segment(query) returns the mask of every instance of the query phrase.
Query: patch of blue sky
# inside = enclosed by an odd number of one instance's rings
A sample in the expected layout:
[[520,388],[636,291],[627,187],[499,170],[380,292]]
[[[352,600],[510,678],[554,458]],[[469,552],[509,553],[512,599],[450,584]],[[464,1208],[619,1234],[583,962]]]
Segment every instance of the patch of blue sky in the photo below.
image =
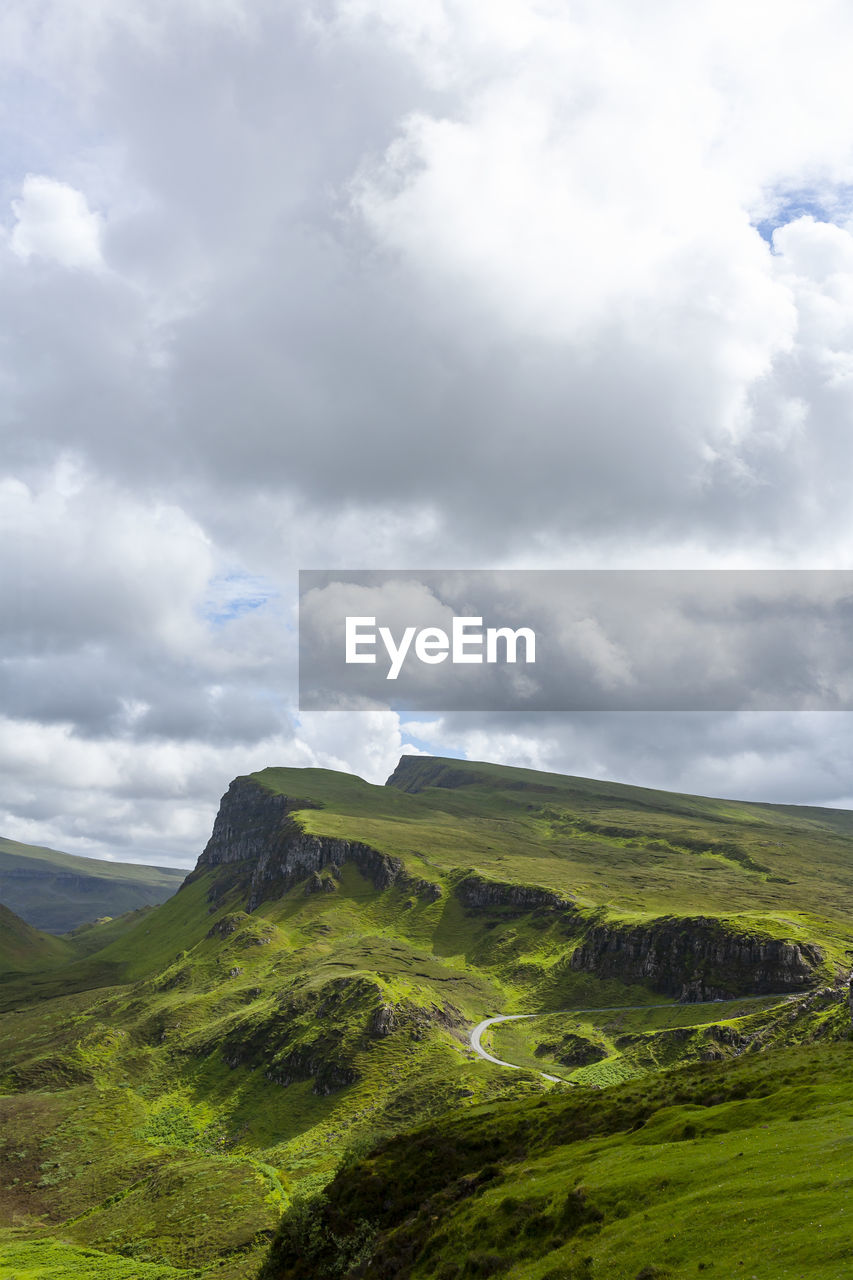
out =
[[[422,715],[407,713],[404,721],[400,726],[402,745],[415,747],[419,751],[431,755],[436,753],[433,736],[438,726],[434,713],[426,713]],[[438,753],[443,757],[461,759],[466,758],[463,751],[443,743]]]
[[76,185],[77,158],[82,160],[108,143],[105,134],[85,126],[65,95],[46,78],[23,69],[11,67],[4,72],[4,99],[7,109],[0,117],[0,198],[5,206],[2,219],[7,219],[8,201],[17,195],[27,173],[40,174]]
[[280,594],[277,588],[266,579],[240,571],[221,575],[211,580],[202,609],[202,615],[211,626],[218,627],[263,608],[279,598]]
[[809,216],[817,221],[840,224],[846,222],[853,214],[853,184],[843,184],[830,187],[804,187],[789,189],[781,189],[769,193],[762,209],[762,215],[754,224],[762,238],[772,247],[772,237],[775,230],[802,217]]

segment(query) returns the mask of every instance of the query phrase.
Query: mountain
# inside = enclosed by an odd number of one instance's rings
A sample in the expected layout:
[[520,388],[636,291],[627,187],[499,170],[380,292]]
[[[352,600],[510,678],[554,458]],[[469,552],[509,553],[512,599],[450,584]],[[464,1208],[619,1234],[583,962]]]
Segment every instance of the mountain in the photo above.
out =
[[[384,788],[347,775],[319,770],[270,769],[232,783],[198,868],[213,870],[233,862],[252,867],[244,888],[252,910],[298,874],[315,874],[351,859],[378,884],[398,882],[418,898],[442,897],[467,909],[490,907],[505,914],[526,909],[544,909],[561,940],[556,953],[543,946],[539,966],[539,999],[558,980],[568,993],[576,970],[650,983],[660,992],[687,999],[795,989],[845,970],[853,929],[846,905],[853,887],[853,816],[845,812],[714,800],[506,767],[406,756]],[[575,940],[571,967],[564,964],[567,938]]]
[[55,934],[63,934],[104,916],[119,916],[144,906],[160,904],[178,889],[186,873],[177,869],[110,862],[67,854],[46,848],[24,844],[0,837],[0,902],[38,929]]
[[[385,787],[327,770],[267,769],[232,782],[195,869],[167,902],[59,940],[70,949],[61,966],[10,975],[0,989],[0,1222],[32,1224],[0,1238],[0,1271],[175,1280],[187,1270],[225,1280],[333,1276],[577,1278],[692,1276],[709,1265],[770,1280],[789,1274],[821,1280],[835,1267],[836,1215],[824,1205],[825,1182],[806,1173],[823,1162],[833,1179],[852,1139],[848,989],[853,928],[847,909],[853,875],[853,823],[848,813],[721,801],[512,768],[405,756]],[[688,1222],[701,1201],[703,1238],[719,1237],[711,1255]],[[517,1016],[482,1028],[483,1057],[472,1049],[471,1029],[499,1015]],[[783,1224],[772,1196],[790,1195]],[[758,1248],[772,1225],[776,1253]],[[818,1211],[824,1234],[807,1228]]]

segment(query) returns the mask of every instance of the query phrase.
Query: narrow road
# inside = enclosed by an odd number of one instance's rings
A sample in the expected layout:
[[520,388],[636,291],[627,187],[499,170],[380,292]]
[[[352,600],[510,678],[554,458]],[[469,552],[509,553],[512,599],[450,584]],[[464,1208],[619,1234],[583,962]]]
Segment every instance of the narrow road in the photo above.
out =
[[[776,995],[767,995],[748,997],[734,997],[729,999],[690,1003],[680,1002],[626,1006],[609,1006],[513,1015],[501,1015],[485,1019],[474,1027],[469,1038],[471,1048],[480,1057],[502,1067],[519,1070],[528,1069],[521,1064],[507,1062],[496,1057],[483,1048],[481,1038],[488,1028],[499,1023],[516,1020],[552,1016],[576,1016],[581,1014],[624,1011],[647,1011],[668,1008],[699,1008],[715,1005],[734,1003],[742,1003],[752,1000],[767,1000],[787,998],[796,993],[789,992]],[[549,1081],[572,1085],[576,1087],[572,1081],[544,1072],[539,1072],[540,1076]]]
[[[520,1019],[547,1016],[543,1014],[521,1014],[519,1015],[504,1015],[486,1019],[477,1025],[470,1034],[470,1044],[475,1053],[494,1064],[512,1069],[525,1069],[519,1064],[514,1064],[496,1058],[483,1048],[481,1042],[481,1036],[488,1028],[498,1023]],[[561,1082],[561,1078],[544,1072],[538,1073],[549,1081]]]

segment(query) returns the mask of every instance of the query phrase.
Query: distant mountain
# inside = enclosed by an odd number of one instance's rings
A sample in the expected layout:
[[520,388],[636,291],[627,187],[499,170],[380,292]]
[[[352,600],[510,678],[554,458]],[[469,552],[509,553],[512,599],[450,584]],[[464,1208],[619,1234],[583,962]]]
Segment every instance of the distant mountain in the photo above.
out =
[[0,902],[35,928],[53,934],[62,934],[105,916],[116,917],[144,906],[159,905],[175,893],[186,873],[178,869],[109,862],[72,855],[47,848],[28,845],[0,837]]

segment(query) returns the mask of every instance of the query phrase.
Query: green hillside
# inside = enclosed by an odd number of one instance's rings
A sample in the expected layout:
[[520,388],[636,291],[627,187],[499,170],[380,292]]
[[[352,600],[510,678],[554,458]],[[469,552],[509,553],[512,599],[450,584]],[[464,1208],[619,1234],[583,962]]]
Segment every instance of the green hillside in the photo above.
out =
[[40,932],[15,915],[6,906],[0,905],[0,981],[5,975],[25,973],[53,968],[71,959],[72,948],[67,941]]
[[[0,991],[0,1272],[44,1280],[130,1275],[170,1280],[182,1274],[250,1280],[270,1255],[266,1276],[465,1276],[503,1274],[544,1280],[694,1275],[705,1256],[689,1235],[682,1251],[628,1251],[623,1272],[612,1262],[646,1213],[655,1240],[672,1186],[676,1224],[686,1222],[716,1158],[736,1161],[748,1134],[789,1153],[763,1165],[771,1190],[788,1191],[791,1163],[820,1159],[819,1118],[836,1108],[838,1142],[847,1140],[850,932],[841,885],[849,885],[853,844],[843,815],[684,797],[522,770],[407,757],[384,788],[332,771],[270,769],[232,783],[197,869],[166,903],[48,941],[66,949],[61,964],[6,975]],[[475,1055],[468,1036],[481,1019],[503,1013],[537,1015],[489,1028],[483,1045],[515,1070]],[[708,1202],[720,1224],[737,1198],[737,1165],[728,1192]],[[731,1221],[731,1257],[760,1228]],[[819,1251],[805,1280],[832,1275]],[[802,1226],[795,1213],[786,1250]]]
[[0,902],[38,929],[55,934],[63,934],[104,916],[116,917],[141,907],[161,903],[177,890],[185,875],[180,869],[111,862],[77,856],[42,847],[32,846],[0,837]]
[[323,1196],[296,1206],[286,1215],[262,1280],[325,1280],[366,1275],[381,1280],[456,1280],[497,1275],[509,1280],[693,1280],[698,1276],[788,1280],[843,1280],[852,1273],[848,1191],[853,1137],[853,1052],[847,1041],[742,1058],[726,1067],[710,1063],[605,1091],[471,1108],[393,1140],[357,1164],[341,1171]]

